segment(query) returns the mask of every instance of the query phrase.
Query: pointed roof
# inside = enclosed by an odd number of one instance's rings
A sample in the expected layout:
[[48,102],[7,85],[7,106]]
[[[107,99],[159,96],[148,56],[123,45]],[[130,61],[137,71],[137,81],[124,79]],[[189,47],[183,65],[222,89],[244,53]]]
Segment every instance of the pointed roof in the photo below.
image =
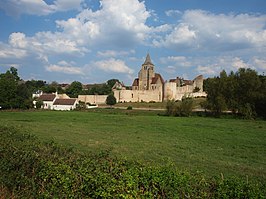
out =
[[139,78],[136,78],[133,83],[132,86],[139,86]]
[[152,78],[152,80],[151,84],[156,84],[159,79],[163,85],[164,81],[161,75],[157,73],[155,73],[155,77]]
[[149,54],[148,52],[145,60],[145,61],[143,65],[149,65],[147,64],[153,65],[153,62],[152,64],[151,59]]

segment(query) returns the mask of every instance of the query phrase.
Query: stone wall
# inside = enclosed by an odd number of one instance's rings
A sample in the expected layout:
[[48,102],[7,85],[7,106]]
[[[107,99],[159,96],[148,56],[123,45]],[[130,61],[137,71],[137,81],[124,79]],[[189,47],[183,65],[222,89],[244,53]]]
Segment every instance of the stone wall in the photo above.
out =
[[100,104],[104,104],[106,103],[106,99],[108,95],[79,95],[78,97],[78,101],[85,102],[83,103],[98,104],[96,105]]
[[[188,85],[180,87],[177,87],[177,84],[174,82],[166,82],[164,86],[164,100],[181,100],[184,96],[189,97],[205,97],[208,95],[204,92],[202,92],[202,88],[203,82],[202,80],[196,80],[193,85]],[[200,91],[198,92],[193,93],[193,91],[196,86],[200,88]]]
[[139,102],[143,101],[148,102],[153,101],[157,102],[161,102],[163,99],[163,95],[162,90],[114,90],[114,95],[116,98],[118,103],[119,102]]

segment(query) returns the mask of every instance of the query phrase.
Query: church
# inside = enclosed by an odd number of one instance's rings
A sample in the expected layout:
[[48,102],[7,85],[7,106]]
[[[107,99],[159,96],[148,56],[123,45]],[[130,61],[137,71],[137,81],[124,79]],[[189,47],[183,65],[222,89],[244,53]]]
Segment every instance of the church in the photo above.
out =
[[149,53],[148,53],[144,62],[142,65],[137,78],[134,79],[131,90],[126,90],[126,88],[120,85],[116,84],[113,88],[114,95],[118,102],[142,102],[140,101],[149,102],[160,102],[170,100],[181,100],[183,96],[190,97],[206,97],[206,93],[203,90],[203,76],[201,75],[197,76],[194,80],[185,80],[182,78],[177,77],[174,79],[170,79],[168,82],[163,79],[161,75],[155,72],[155,66],[152,62]]

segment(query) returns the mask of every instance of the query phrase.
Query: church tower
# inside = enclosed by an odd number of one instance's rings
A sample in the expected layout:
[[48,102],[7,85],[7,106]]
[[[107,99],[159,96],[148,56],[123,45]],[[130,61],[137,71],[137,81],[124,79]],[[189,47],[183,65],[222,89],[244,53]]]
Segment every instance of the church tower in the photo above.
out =
[[139,90],[151,90],[151,86],[152,80],[155,76],[154,67],[154,65],[151,60],[149,53],[148,53],[146,57],[145,61],[142,65],[142,67],[138,74],[139,84]]

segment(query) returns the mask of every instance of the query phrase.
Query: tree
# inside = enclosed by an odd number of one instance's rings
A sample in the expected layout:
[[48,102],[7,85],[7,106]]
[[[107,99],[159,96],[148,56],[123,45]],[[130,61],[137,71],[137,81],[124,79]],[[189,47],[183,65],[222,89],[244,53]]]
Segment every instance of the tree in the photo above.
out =
[[39,109],[43,106],[43,101],[39,100],[37,100],[35,106],[36,104],[36,108]]
[[2,109],[10,109],[15,108],[16,103],[15,102],[16,95],[18,83],[17,84],[16,78],[10,71],[9,69],[6,73],[0,75],[0,106],[4,108]]
[[107,85],[111,88],[115,85],[116,82],[121,82],[117,79],[111,79],[107,81]]
[[116,104],[116,99],[113,94],[109,94],[107,97],[106,102],[106,104],[111,106]]
[[29,108],[32,106],[31,97],[31,93],[28,88],[26,84],[22,81],[18,75],[17,69],[13,67],[11,67],[6,73],[0,74],[0,106],[6,109],[21,108],[26,109],[24,108]]
[[76,81],[75,81],[73,82],[72,82],[68,88],[66,90],[66,94],[73,98],[77,98],[80,93],[81,95],[82,91],[82,84],[80,82]]
[[227,109],[232,111],[233,113],[241,115],[244,118],[252,118],[257,115],[259,116],[266,117],[266,81],[264,76],[259,76],[255,70],[249,69],[240,68],[237,72],[231,72],[229,76],[227,75],[225,71],[221,72],[219,77],[209,78],[204,81],[204,88],[208,95],[207,98],[206,108],[211,110],[218,115],[223,111]]

